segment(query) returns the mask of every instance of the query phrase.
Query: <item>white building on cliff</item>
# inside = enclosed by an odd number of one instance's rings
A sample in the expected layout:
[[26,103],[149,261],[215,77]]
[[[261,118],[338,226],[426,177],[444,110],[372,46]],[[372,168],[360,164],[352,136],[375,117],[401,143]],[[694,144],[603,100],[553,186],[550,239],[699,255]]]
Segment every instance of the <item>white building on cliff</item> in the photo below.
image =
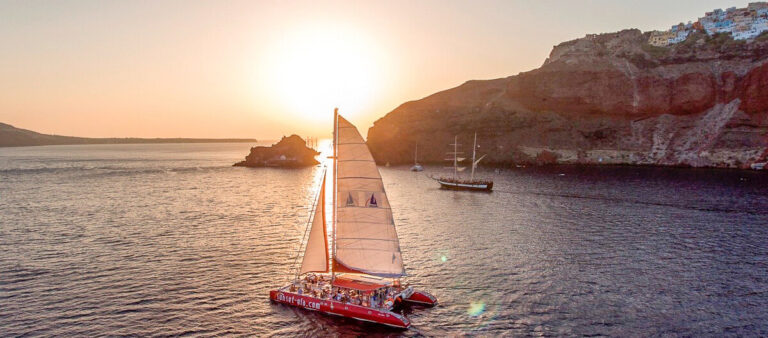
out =
[[749,4],[746,8],[740,8],[732,7],[725,10],[717,9],[707,13],[695,23],[679,24],[666,31],[656,31],[652,32],[648,42],[652,45],[657,46],[665,46],[678,43],[683,41],[687,38],[689,34],[697,30],[704,31],[710,35],[721,33],[731,34],[734,40],[746,40],[755,38],[764,32],[768,31],[768,2],[754,2]]

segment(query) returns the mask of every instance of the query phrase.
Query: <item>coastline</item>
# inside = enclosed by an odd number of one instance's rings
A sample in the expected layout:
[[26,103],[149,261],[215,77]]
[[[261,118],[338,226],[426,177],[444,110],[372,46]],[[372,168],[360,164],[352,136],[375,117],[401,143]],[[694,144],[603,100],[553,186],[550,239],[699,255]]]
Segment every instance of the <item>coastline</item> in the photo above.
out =
[[260,141],[253,139],[202,139],[172,138],[144,139],[142,138],[110,138],[106,139],[92,139],[95,141],[90,141],[66,143],[31,144],[9,145],[0,145],[0,148],[12,148],[31,147],[52,146],[75,145],[109,145],[132,144],[197,144],[208,143],[212,144],[221,143],[256,143]]

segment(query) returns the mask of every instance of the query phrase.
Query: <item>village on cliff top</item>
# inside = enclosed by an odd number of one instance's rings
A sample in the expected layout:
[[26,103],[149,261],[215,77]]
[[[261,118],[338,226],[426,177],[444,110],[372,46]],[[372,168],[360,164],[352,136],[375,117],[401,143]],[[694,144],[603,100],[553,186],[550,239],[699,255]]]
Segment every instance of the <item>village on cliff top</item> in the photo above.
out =
[[748,4],[747,8],[740,8],[732,7],[725,10],[717,9],[711,12],[707,12],[704,17],[700,18],[695,22],[682,23],[672,26],[670,30],[664,31],[653,31],[648,42],[654,46],[663,47],[685,41],[688,35],[696,31],[703,31],[710,35],[720,33],[731,34],[734,40],[746,40],[755,38],[764,32],[768,31],[768,2],[756,2]]

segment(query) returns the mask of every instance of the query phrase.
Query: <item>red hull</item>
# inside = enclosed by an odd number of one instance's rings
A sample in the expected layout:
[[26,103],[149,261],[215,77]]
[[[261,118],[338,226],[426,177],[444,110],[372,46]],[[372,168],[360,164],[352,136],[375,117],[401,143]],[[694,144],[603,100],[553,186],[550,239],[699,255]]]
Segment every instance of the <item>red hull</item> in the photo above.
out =
[[399,314],[383,309],[380,310],[336,301],[319,299],[314,297],[276,290],[270,291],[270,299],[276,302],[315,311],[376,323],[404,329],[410,327],[410,321],[405,317]]
[[427,306],[433,306],[437,304],[437,299],[430,294],[422,291],[414,291],[405,301],[410,303],[414,303]]

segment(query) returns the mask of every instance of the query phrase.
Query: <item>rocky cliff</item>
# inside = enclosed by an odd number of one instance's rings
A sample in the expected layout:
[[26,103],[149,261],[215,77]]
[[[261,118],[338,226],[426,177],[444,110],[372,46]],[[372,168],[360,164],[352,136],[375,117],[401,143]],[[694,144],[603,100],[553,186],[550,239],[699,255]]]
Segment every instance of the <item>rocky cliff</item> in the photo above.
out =
[[470,152],[473,132],[478,131],[479,152],[488,154],[488,161],[501,165],[515,163],[558,163],[668,165],[704,167],[748,167],[750,163],[766,160],[768,145],[768,34],[749,42],[735,41],[728,35],[707,36],[703,33],[692,34],[685,42],[667,47],[654,47],[647,43],[649,35],[638,30],[627,30],[615,33],[590,36],[557,45],[539,69],[500,79],[467,82],[458,87],[434,94],[421,100],[405,103],[374,123],[368,134],[368,145],[378,162],[404,163],[412,161],[414,145],[418,143],[420,159],[425,162],[441,162],[455,134]]
[[314,158],[320,153],[306,146],[306,141],[297,135],[292,135],[288,137],[284,137],[277,143],[269,147],[262,146],[252,147],[249,154],[245,158],[245,160],[234,164],[234,166],[257,167],[302,167],[315,165],[320,163]]

